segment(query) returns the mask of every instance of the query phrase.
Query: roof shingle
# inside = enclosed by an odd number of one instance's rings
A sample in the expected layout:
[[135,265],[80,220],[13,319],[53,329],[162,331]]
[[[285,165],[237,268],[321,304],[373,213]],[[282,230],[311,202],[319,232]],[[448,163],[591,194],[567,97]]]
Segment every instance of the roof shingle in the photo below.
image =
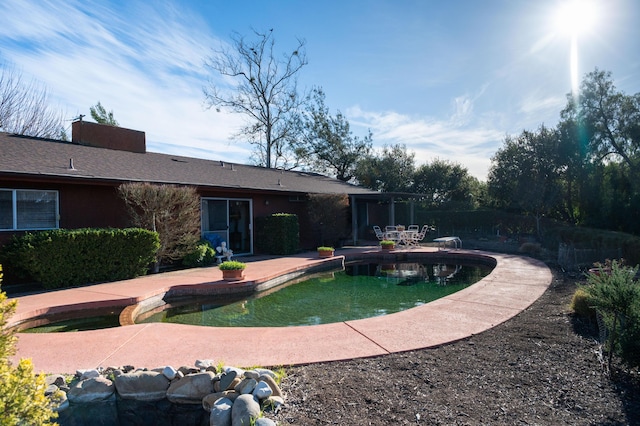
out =
[[377,194],[377,192],[315,173],[296,171],[285,171],[241,164],[149,152],[145,153],[138,153],[86,146],[69,142],[41,139],[15,135],[0,132],[0,174],[60,177],[72,179],[88,179],[114,181],[131,181],[191,185],[216,188],[225,188],[305,193]]

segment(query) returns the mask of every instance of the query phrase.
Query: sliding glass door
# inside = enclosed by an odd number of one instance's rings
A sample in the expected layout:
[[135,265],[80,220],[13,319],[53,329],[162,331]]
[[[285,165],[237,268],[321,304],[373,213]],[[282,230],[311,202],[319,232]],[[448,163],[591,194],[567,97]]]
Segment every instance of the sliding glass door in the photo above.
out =
[[236,254],[251,254],[253,241],[252,236],[252,204],[250,199],[233,199],[211,198],[202,198],[202,230],[203,236],[216,245],[223,241],[226,242],[228,247]]

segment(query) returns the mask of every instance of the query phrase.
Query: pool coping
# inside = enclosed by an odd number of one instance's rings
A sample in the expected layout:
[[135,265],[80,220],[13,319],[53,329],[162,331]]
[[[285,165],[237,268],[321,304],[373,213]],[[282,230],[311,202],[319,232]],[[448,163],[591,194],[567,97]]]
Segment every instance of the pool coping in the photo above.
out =
[[37,371],[52,373],[73,373],[78,369],[130,365],[148,368],[191,365],[198,359],[208,359],[236,366],[283,366],[375,356],[437,346],[477,334],[509,319],[528,307],[543,294],[552,281],[551,271],[542,261],[522,256],[460,249],[441,252],[431,246],[382,254],[376,247],[357,247],[337,250],[334,258],[320,259],[315,252],[277,258],[251,259],[242,282],[224,282],[219,268],[199,268],[147,276],[129,280],[17,297],[19,303],[16,314],[10,318],[10,326],[36,316],[71,309],[96,309],[104,307],[133,305],[173,289],[196,292],[214,288],[220,291],[230,291],[242,288],[248,291],[255,286],[276,284],[281,274],[298,275],[309,268],[326,268],[332,263],[369,256],[392,260],[398,258],[408,261],[422,254],[457,256],[481,260],[494,259],[496,264],[492,273],[474,285],[448,296],[418,307],[385,316],[314,326],[237,328],[231,327],[208,327],[161,323],[139,324],[84,332],[38,334],[18,333],[17,353],[12,359],[31,358]]

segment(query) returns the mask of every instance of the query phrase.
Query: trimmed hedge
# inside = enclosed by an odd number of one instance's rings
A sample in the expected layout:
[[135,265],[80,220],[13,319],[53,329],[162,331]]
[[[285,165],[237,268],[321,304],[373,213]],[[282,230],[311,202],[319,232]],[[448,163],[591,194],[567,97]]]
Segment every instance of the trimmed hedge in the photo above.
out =
[[260,252],[270,254],[285,255],[297,253],[299,250],[299,224],[297,215],[293,214],[277,213],[269,216],[256,218],[256,240],[257,248]]
[[32,279],[49,289],[99,282],[123,280],[146,274],[151,263],[155,261],[156,253],[160,245],[158,233],[138,228],[126,229],[95,229],[55,230],[30,233],[15,238],[3,248],[0,258],[4,261],[7,272],[11,269],[12,275],[19,277]]

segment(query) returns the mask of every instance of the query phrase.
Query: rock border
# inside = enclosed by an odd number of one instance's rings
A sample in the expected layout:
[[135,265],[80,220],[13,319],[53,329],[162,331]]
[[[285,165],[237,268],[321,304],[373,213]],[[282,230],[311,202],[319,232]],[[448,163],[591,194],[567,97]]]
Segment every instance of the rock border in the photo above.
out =
[[45,394],[52,402],[55,411],[60,412],[67,410],[72,405],[93,404],[115,401],[119,399],[143,402],[154,402],[166,400],[173,404],[198,405],[208,412],[210,425],[232,426],[254,424],[260,426],[276,425],[275,421],[263,416],[267,413],[277,414],[284,406],[285,398],[276,380],[278,376],[273,370],[263,368],[245,369],[229,366],[217,367],[212,360],[197,360],[193,366],[183,366],[177,369],[171,366],[149,369],[131,366],[113,367],[77,371],[72,382],[68,386],[63,375],[51,375],[46,378],[47,388]]

